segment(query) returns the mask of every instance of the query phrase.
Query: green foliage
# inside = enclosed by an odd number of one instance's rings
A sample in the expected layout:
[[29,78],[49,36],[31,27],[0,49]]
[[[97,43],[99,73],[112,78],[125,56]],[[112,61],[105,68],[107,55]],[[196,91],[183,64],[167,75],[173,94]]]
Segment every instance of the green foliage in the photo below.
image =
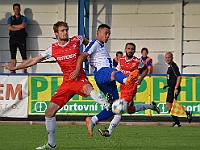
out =
[[[106,138],[101,136],[98,132],[98,128],[104,129],[106,126],[99,125],[95,126],[94,131],[94,136],[90,137],[87,133],[86,126],[80,125],[57,125],[56,138],[57,136],[57,149],[60,150],[98,150],[171,150],[200,150],[200,127],[187,127],[175,128],[167,126],[127,126],[121,125],[116,128],[111,137]],[[19,124],[0,124],[0,150],[32,150],[39,146],[44,145],[47,141],[47,136],[44,124],[35,124],[31,125]]]

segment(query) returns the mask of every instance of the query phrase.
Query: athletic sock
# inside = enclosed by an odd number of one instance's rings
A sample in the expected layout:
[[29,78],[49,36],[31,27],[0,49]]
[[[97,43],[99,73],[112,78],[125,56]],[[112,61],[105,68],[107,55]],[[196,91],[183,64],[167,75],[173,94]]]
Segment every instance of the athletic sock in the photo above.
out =
[[96,125],[98,121],[98,120],[97,116],[93,116],[91,119],[94,125],[95,124]]
[[104,106],[105,102],[103,96],[97,91],[93,89],[90,94],[91,98],[95,100],[94,101]]
[[56,117],[52,117],[52,118],[45,117],[45,123],[48,136],[48,144],[49,144],[53,147],[57,146],[56,145],[56,141],[55,140],[56,136],[55,138],[56,124]]
[[121,115],[115,115],[110,124],[108,129],[109,133],[110,136],[111,134],[115,128],[119,123],[121,119]]
[[122,84],[125,83],[125,82],[127,78],[121,71],[117,71],[119,72],[116,72],[114,76],[116,81]]
[[175,123],[179,125],[180,123],[177,116],[171,115]]
[[115,115],[112,111],[108,111],[106,109],[102,110],[98,115],[96,115],[98,119],[98,121],[101,121],[109,118]]
[[[177,116],[171,115],[176,125],[177,123],[179,125],[180,124],[179,120]],[[169,110],[169,114],[170,112],[172,110]]]
[[153,106],[150,104],[136,104],[135,106],[135,110],[136,112],[141,111],[148,109],[152,109]]

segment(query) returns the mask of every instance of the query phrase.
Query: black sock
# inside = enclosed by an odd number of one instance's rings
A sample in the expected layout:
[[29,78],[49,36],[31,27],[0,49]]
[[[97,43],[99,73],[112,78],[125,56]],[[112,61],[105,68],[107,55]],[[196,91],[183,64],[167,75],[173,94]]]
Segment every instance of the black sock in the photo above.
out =
[[[177,116],[171,115],[175,123],[179,125],[180,123]],[[170,112],[172,110],[169,110],[169,114]]]
[[175,123],[179,125],[180,123],[177,116],[171,115]]

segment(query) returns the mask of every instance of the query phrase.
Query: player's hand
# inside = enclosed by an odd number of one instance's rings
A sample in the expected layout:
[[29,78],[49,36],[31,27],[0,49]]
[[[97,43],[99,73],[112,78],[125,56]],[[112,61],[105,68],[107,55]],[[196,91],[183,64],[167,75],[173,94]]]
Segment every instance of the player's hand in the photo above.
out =
[[15,71],[15,68],[10,66],[6,64],[2,64],[2,68],[3,67],[8,70],[13,71]]
[[137,86],[138,85],[140,85],[142,81],[139,79],[136,81]]
[[73,80],[78,78],[79,71],[78,70],[74,70],[70,75],[70,80]]
[[178,89],[175,89],[174,92],[174,98],[178,93]]

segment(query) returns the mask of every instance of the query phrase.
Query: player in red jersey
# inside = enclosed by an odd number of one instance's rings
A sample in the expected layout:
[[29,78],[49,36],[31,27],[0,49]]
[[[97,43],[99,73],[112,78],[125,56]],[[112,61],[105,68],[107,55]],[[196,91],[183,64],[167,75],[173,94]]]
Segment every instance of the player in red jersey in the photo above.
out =
[[106,105],[108,106],[100,93],[94,90],[92,86],[88,80],[84,71],[82,67],[80,71],[77,78],[74,80],[70,80],[70,73],[76,69],[77,60],[80,54],[80,50],[79,49],[81,44],[87,45],[89,41],[85,37],[81,36],[75,36],[71,38],[68,37],[68,32],[69,28],[67,23],[60,21],[54,24],[53,29],[56,36],[58,42],[54,43],[48,48],[38,56],[29,59],[16,67],[12,67],[6,64],[1,65],[11,71],[26,68],[32,66],[45,59],[52,57],[54,57],[60,66],[64,76],[63,81],[61,85],[52,97],[49,105],[45,112],[45,120],[46,128],[48,135],[48,143],[35,149],[52,149],[56,148],[55,132],[56,128],[56,118],[55,116],[58,110],[61,108],[76,94],[86,97],[90,95],[96,102],[101,104],[105,106]]
[[[125,47],[126,56],[123,56],[119,59],[117,68],[116,69],[122,72],[125,76],[129,76],[133,72],[135,71],[135,76],[138,76],[138,77],[132,79],[134,79],[133,83],[129,85],[121,84],[120,85],[120,92],[121,94],[120,99],[121,99],[127,102],[128,104],[127,112],[130,114],[132,114],[136,112],[148,109],[154,110],[158,113],[160,113],[160,111],[155,102],[153,102],[150,104],[138,104],[134,105],[134,103],[133,99],[136,94],[137,90],[137,85],[141,84],[142,81],[147,74],[147,70],[148,71],[146,66],[141,59],[134,56],[136,45],[133,43],[127,43]],[[99,129],[98,131],[100,132],[102,136],[109,137],[114,129],[119,123],[121,119],[121,115],[115,115],[111,122],[109,127],[108,130],[103,130]],[[139,77],[139,70],[143,71],[142,72],[141,76]]]

